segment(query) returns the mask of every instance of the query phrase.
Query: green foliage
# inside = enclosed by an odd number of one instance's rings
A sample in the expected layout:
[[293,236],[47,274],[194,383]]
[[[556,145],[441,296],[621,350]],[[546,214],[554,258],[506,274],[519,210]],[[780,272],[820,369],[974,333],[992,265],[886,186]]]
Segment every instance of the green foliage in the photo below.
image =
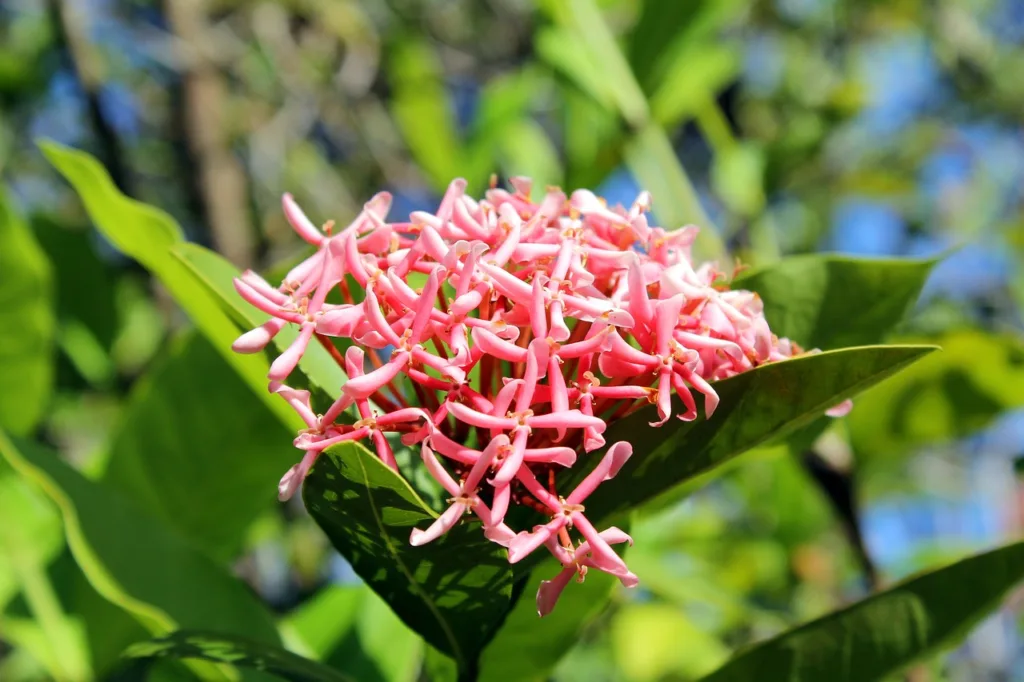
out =
[[392,606],[396,613],[431,645],[453,658],[461,670],[470,669],[511,604],[513,575],[503,549],[485,539],[476,524],[463,523],[438,540],[421,547],[409,546],[409,534],[414,527],[426,528],[437,516],[406,482],[361,445],[348,443],[332,447],[319,457],[302,490],[306,507],[334,544],[366,582]]
[[[265,321],[264,316],[243,301],[234,289],[232,280],[240,274],[238,269],[220,255],[199,245],[181,242],[172,249],[172,254],[183,263],[227,314],[246,330],[256,327]],[[311,343],[300,360],[298,370],[311,385],[329,393],[337,390],[346,380],[344,371],[321,344]],[[287,348],[299,334],[293,326],[285,326],[274,339],[273,345],[280,352]]]
[[550,672],[577,640],[581,632],[606,606],[617,581],[613,576],[597,571],[590,571],[582,583],[569,586],[559,600],[558,607],[543,619],[538,619],[535,596],[542,580],[551,580],[562,568],[561,564],[549,558],[535,568],[522,590],[521,596],[496,635],[483,652],[480,663],[480,681],[513,682],[542,679]]
[[881,342],[900,321],[917,298],[936,260],[876,259],[817,254],[790,257],[772,265],[740,274],[734,281],[734,286],[755,291],[763,298],[767,320],[776,334],[790,338],[805,348],[819,348],[823,350]]
[[0,329],[18,331],[0,336],[0,427],[18,435],[27,435],[36,428],[49,404],[53,388],[54,360],[54,345],[56,329],[53,276],[50,262],[27,226],[16,213],[0,187]]
[[159,279],[200,330],[229,364],[285,424],[296,429],[300,428],[302,422],[287,405],[266,392],[266,375],[270,365],[262,355],[241,355],[233,352],[230,347],[240,330],[209,294],[201,282],[171,253],[171,249],[184,241],[180,228],[168,214],[125,196],[117,190],[105,169],[88,154],[47,141],[40,146],[49,160],[76,189],[96,227],[122,252],[138,261]]
[[678,484],[721,465],[739,454],[808,423],[830,407],[882,380],[934,350],[927,346],[876,346],[832,351],[769,364],[716,383],[715,388],[721,401],[712,418],[688,422],[672,419],[658,429],[648,428],[647,423],[657,418],[652,408],[645,408],[614,424],[604,436],[610,444],[627,438],[633,445],[634,453],[615,478],[605,483],[588,499],[587,510],[595,519],[623,513]]
[[398,682],[414,680],[418,671],[422,643],[416,634],[407,628],[384,601],[364,584],[326,587],[286,617],[280,626],[289,648],[308,657],[325,663],[361,681],[372,682]]
[[125,656],[129,658],[142,659],[167,657],[185,659],[197,659],[247,668],[270,673],[291,682],[352,682],[356,679],[327,666],[319,664],[282,649],[270,646],[265,642],[211,632],[194,630],[181,630],[160,638],[134,644],[126,650]]
[[922,446],[945,443],[975,432],[987,426],[1003,411],[1024,405],[1024,346],[1016,336],[988,334],[977,330],[963,329],[927,339],[941,345],[943,351],[927,358],[883,384],[865,393],[847,419],[851,443],[858,455],[868,461],[882,461],[912,453]]
[[295,452],[289,445],[289,434],[203,337],[191,333],[175,342],[164,359],[134,388],[112,443],[104,482],[133,500],[178,533],[216,558],[226,561],[236,556],[243,544],[245,532],[255,518],[277,504],[274,483],[294,462]]
[[60,508],[66,539],[79,565],[95,589],[107,599],[129,612],[154,634],[166,634],[180,627],[199,627],[246,635],[267,643],[278,642],[276,627],[265,608],[242,584],[145,511],[109,487],[86,479],[59,459],[58,454],[26,441],[15,442],[0,434],[0,453],[19,474],[40,488]]
[[[85,653],[84,633],[65,613],[45,567],[60,550],[62,536],[59,516],[51,503],[14,473],[5,460],[0,459],[0,518],[19,520],[0,524],[0,610],[0,635],[31,652],[55,679],[81,679],[87,676],[89,668]],[[10,600],[18,591],[22,594],[28,607],[26,617],[19,617],[8,608]]]
[[726,660],[728,651],[724,644],[692,622],[680,608],[664,603],[640,603],[627,605],[614,617],[610,632],[612,650],[625,680],[643,682],[681,676],[685,679],[693,679],[713,670]]
[[742,682],[765,679],[782,679],[797,682],[827,679],[839,682],[871,682],[895,673],[935,651],[954,642],[998,604],[1009,591],[1024,578],[1024,543],[1018,543],[969,558],[904,582],[832,614],[755,646],[739,655],[701,682]]
[[431,44],[408,36],[392,48],[389,72],[393,96],[391,106],[396,123],[401,129],[405,140],[417,161],[426,173],[431,184],[436,190],[443,191],[452,179],[465,172],[461,157],[462,145],[454,124],[454,118],[442,78],[442,68]]

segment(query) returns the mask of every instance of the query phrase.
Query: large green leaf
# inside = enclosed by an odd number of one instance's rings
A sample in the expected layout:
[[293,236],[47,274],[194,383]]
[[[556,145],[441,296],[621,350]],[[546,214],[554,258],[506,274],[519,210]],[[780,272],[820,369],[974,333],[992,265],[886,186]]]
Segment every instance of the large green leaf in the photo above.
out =
[[543,619],[538,618],[535,596],[541,581],[552,579],[563,567],[553,559],[547,559],[534,569],[516,605],[494,638],[483,652],[480,663],[480,681],[513,682],[544,679],[576,642],[582,629],[607,606],[613,588],[617,581],[613,576],[599,571],[590,571],[583,584],[571,584],[563,593],[556,608]]
[[125,651],[125,657],[137,659],[162,658],[197,659],[243,667],[270,673],[291,682],[352,682],[356,679],[327,666],[309,660],[280,648],[269,646],[264,642],[236,636],[226,636],[219,633],[195,630],[183,630],[152,640],[134,644]]
[[989,333],[966,329],[925,340],[942,345],[943,351],[925,359],[888,381],[864,394],[847,420],[850,440],[859,457],[882,460],[909,454],[919,447],[946,442],[968,435],[989,425],[1003,411],[1024,405],[1024,342],[1014,335]]
[[15,212],[4,192],[0,188],[0,329],[5,330],[0,336],[0,427],[21,436],[32,432],[43,417],[52,393],[54,370],[54,344],[56,328],[52,269],[49,261],[26,225]]
[[290,444],[290,435],[225,362],[207,340],[191,332],[175,342],[169,352],[133,390],[114,438],[104,480],[215,558],[227,561],[241,549],[247,529],[258,515],[276,504],[276,482],[299,456]]
[[790,257],[767,267],[743,273],[736,278],[733,287],[754,290],[764,299],[765,315],[775,333],[792,339],[806,348],[830,349],[882,342],[916,300],[936,260],[932,259],[869,259],[827,254],[816,254]]
[[[769,364],[713,384],[721,401],[712,418],[688,422],[672,419],[660,428],[649,427],[648,423],[656,419],[652,405],[614,424],[605,435],[607,441],[629,440],[633,445],[634,453],[615,478],[603,484],[587,501],[587,512],[597,518],[623,513],[677,485],[721,465],[737,455],[813,421],[828,408],[882,380],[935,349],[929,346],[872,346],[832,351]],[[584,472],[573,472],[577,478]]]
[[418,548],[408,544],[411,529],[427,527],[436,516],[407,483],[361,445],[345,443],[327,450],[318,460],[304,483],[303,498],[309,512],[363,579],[391,606],[399,617],[429,643],[454,659],[461,670],[473,670],[478,655],[511,605],[513,577],[504,549],[487,541],[476,523],[462,523],[440,539]]
[[129,612],[154,634],[165,634],[181,627],[196,627],[248,636],[267,643],[278,643],[278,634],[269,613],[241,582],[224,571],[186,541],[167,529],[148,513],[106,485],[90,481],[61,461],[57,454],[27,441],[13,442],[0,432],[0,452],[20,475],[39,487],[57,506],[63,518],[66,538],[76,560],[90,582],[101,595]]
[[240,329],[223,310],[204,285],[171,252],[172,247],[185,242],[180,229],[171,216],[162,211],[134,200],[120,193],[101,164],[87,154],[52,142],[44,142],[40,146],[47,158],[76,189],[96,227],[119,249],[139,262],[157,277],[204,335],[283,423],[296,430],[303,427],[301,420],[287,404],[266,391],[266,375],[270,365],[262,354],[241,355],[233,352],[230,347]]
[[999,605],[1004,596],[1024,577],[1024,543],[1016,543],[913,578],[853,605],[748,649],[702,682],[743,682],[768,679],[795,682],[829,680],[836,682],[873,682],[884,678],[954,642],[967,633],[970,627]]

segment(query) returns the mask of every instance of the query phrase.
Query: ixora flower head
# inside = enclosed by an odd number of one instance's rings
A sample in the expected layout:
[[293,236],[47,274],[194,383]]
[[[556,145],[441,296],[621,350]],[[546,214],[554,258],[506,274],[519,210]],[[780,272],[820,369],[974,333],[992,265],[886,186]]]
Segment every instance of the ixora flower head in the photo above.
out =
[[[693,392],[701,394],[706,418],[711,418],[719,400],[711,382],[802,352],[794,343],[772,335],[756,293],[729,290],[714,263],[695,265],[690,258],[697,227],[669,231],[647,224],[650,196],[643,192],[630,208],[612,207],[589,191],[549,189],[538,204],[531,201],[531,181],[513,177],[510,191],[492,187],[481,201],[465,195],[465,180],[453,181],[435,213],[415,212],[402,222],[386,222],[392,197],[378,193],[351,224],[339,230],[331,223],[318,230],[287,194],[283,201],[285,215],[298,234],[317,249],[275,288],[251,271],[234,280],[239,295],[271,318],[234,342],[236,352],[260,352],[287,323],[299,327],[298,338],[271,364],[269,386],[300,414],[307,426],[294,441],[305,456],[279,482],[280,499],[290,499],[323,449],[343,441],[367,440],[388,467],[399,471],[387,433],[399,433],[404,444],[418,447],[425,468],[450,495],[449,506],[430,527],[414,529],[409,540],[415,547],[437,539],[469,515],[477,517],[487,538],[506,547],[513,563],[544,547],[564,566],[536,595],[539,614],[549,613],[572,576],[582,581],[589,568],[610,572],[631,588],[638,580],[611,546],[632,540],[617,527],[598,531],[586,514],[586,499],[603,482],[615,476],[633,453],[629,442],[605,443],[607,425],[649,403],[656,405],[656,427],[671,419],[694,420],[698,413]],[[345,368],[348,377],[334,403],[320,416],[311,407],[309,393],[284,384],[310,342],[322,343]],[[512,504],[527,505],[551,520],[529,529],[510,528],[505,519]],[[593,469],[573,490],[558,490],[558,472],[574,465]],[[342,357],[331,337],[353,342]],[[684,408],[673,413],[673,394]]]

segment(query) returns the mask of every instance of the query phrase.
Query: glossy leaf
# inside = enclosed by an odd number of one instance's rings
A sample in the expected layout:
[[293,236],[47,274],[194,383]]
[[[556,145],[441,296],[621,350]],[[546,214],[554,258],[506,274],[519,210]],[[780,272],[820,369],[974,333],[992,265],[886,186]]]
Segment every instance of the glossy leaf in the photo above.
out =
[[125,651],[124,657],[137,659],[160,658],[197,659],[252,669],[273,674],[291,682],[352,682],[356,679],[327,666],[309,660],[288,651],[251,639],[198,630],[183,630],[152,640],[134,644]]
[[519,599],[495,637],[483,652],[480,663],[480,681],[513,682],[546,679],[561,659],[575,645],[581,630],[606,608],[617,580],[608,574],[598,571],[589,571],[583,584],[570,584],[563,593],[556,608],[544,618],[538,618],[536,596],[541,580],[551,580],[563,568],[554,559],[547,559],[534,570],[525,586]]
[[290,443],[291,436],[203,337],[191,333],[177,340],[163,359],[135,386],[113,439],[104,481],[211,555],[226,562],[240,550],[253,518],[277,505],[276,482],[298,457]]
[[926,358],[887,382],[865,393],[847,419],[850,441],[859,457],[884,460],[909,454],[919,447],[951,441],[983,429],[1006,410],[1024,406],[1024,345],[1017,336],[992,334],[976,330],[964,329],[926,340],[941,345],[943,351]]
[[0,329],[18,331],[0,336],[0,427],[18,435],[25,435],[33,431],[43,418],[52,393],[54,378],[54,345],[56,329],[53,276],[50,262],[27,226],[15,212],[4,192],[0,188]]
[[1024,543],[1015,543],[913,578],[841,610],[750,648],[707,677],[702,682],[743,682],[767,679],[807,682],[827,679],[836,682],[872,682],[896,673],[912,663],[956,642],[976,623],[996,607],[1010,590],[1024,578]]
[[289,648],[310,658],[320,661],[361,681],[370,682],[411,682],[416,679],[422,645],[418,636],[406,627],[386,603],[365,585],[332,585],[322,590],[287,616],[281,624],[282,631],[289,639]]
[[657,429],[647,425],[657,417],[652,405],[614,424],[605,435],[608,444],[627,439],[633,444],[634,453],[615,478],[605,483],[587,500],[587,512],[597,518],[623,513],[669,489],[723,464],[737,455],[809,423],[830,407],[884,379],[935,349],[927,346],[875,346],[832,351],[769,364],[713,384],[721,401],[712,418],[688,422],[672,419]]
[[277,643],[278,635],[270,615],[246,587],[177,535],[169,531],[148,513],[107,486],[86,479],[62,461],[56,453],[26,441],[13,442],[0,433],[0,452],[21,476],[40,488],[57,506],[63,518],[65,535],[77,562],[95,589],[107,599],[129,612],[154,634],[163,634],[181,627],[200,627],[250,636],[266,643]]
[[933,259],[868,259],[829,254],[817,254],[790,257],[772,265],[740,274],[734,281],[734,287],[754,290],[764,301],[766,317],[776,335],[791,338],[805,348],[819,348],[823,350],[882,342],[916,301],[929,274],[937,261]]
[[283,423],[296,430],[302,428],[302,421],[287,404],[266,391],[269,362],[261,354],[243,355],[235,353],[229,348],[239,333],[239,328],[211,296],[204,285],[171,253],[171,248],[184,242],[182,232],[171,216],[155,208],[134,200],[120,193],[101,164],[87,154],[52,142],[44,142],[40,146],[47,158],[75,188],[97,228],[120,250],[136,260],[157,277],[198,328],[259,397]]
[[504,549],[485,540],[477,523],[462,523],[440,539],[420,547],[411,547],[408,538],[413,527],[426,528],[436,517],[411,487],[363,446],[347,443],[328,449],[316,462],[303,487],[303,498],[308,511],[359,575],[386,601],[403,621],[432,645],[455,660],[461,670],[471,670],[480,651],[492,637],[497,624],[511,606],[513,576]]

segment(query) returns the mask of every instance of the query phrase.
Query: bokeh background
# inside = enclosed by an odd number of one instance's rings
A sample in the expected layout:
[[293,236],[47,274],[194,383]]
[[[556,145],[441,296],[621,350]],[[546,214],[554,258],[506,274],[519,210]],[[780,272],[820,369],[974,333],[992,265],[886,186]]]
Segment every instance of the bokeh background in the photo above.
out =
[[[557,680],[687,680],[712,670],[735,648],[815,617],[921,568],[1018,537],[1024,524],[1024,489],[1016,472],[1024,442],[1024,359],[1020,314],[1024,294],[1024,1],[1013,0],[605,0],[604,23],[579,25],[573,2],[514,0],[4,0],[0,5],[0,173],[8,209],[25,220],[39,246],[39,268],[52,273],[53,333],[39,349],[54,359],[52,386],[39,427],[7,383],[0,398],[0,425],[17,432],[24,424],[87,475],[117,481],[125,451],[162,459],[213,442],[191,461],[196,487],[139,501],[174,525],[209,528],[208,542],[270,605],[283,614],[329,582],[352,582],[355,577],[299,506],[255,505],[236,548],[218,519],[192,513],[205,476],[254,476],[215,468],[216,447],[230,447],[231,430],[213,422],[186,436],[161,421],[154,392],[176,401],[234,400],[245,425],[272,419],[212,352],[187,332],[185,318],[140,267],[117,253],[90,225],[78,198],[45,161],[34,142],[49,138],[96,154],[124,192],[174,215],[193,241],[214,247],[237,265],[275,272],[305,252],[278,210],[281,193],[292,192],[314,220],[348,221],[379,188],[395,194],[394,216],[434,207],[451,177],[464,176],[478,193],[492,176],[529,175],[539,184],[597,188],[612,203],[630,203],[641,186],[654,190],[654,215],[665,224],[700,223],[745,264],[766,265],[785,255],[826,250],[873,256],[944,257],[898,338],[937,342],[947,349],[864,396],[852,412],[807,453],[759,450],[693,495],[647,513],[636,522],[630,565],[643,578],[640,589],[620,592],[558,668]],[[1014,599],[955,651],[911,672],[913,680],[1024,680],[1020,611]],[[46,671],[19,636],[19,602],[0,553],[0,679],[47,679]],[[116,656],[118,613],[79,584],[79,598],[65,602],[65,611],[82,619],[96,650]],[[19,268],[0,249],[0,306],[24,295],[9,276]],[[22,320],[0,310],[0,361],[13,348]],[[0,489],[0,525],[16,526],[23,517],[16,492]],[[66,548],[55,538],[45,556],[52,574],[75,574]],[[254,455],[288,448],[287,435],[266,426]],[[594,71],[584,53],[609,66]]]

